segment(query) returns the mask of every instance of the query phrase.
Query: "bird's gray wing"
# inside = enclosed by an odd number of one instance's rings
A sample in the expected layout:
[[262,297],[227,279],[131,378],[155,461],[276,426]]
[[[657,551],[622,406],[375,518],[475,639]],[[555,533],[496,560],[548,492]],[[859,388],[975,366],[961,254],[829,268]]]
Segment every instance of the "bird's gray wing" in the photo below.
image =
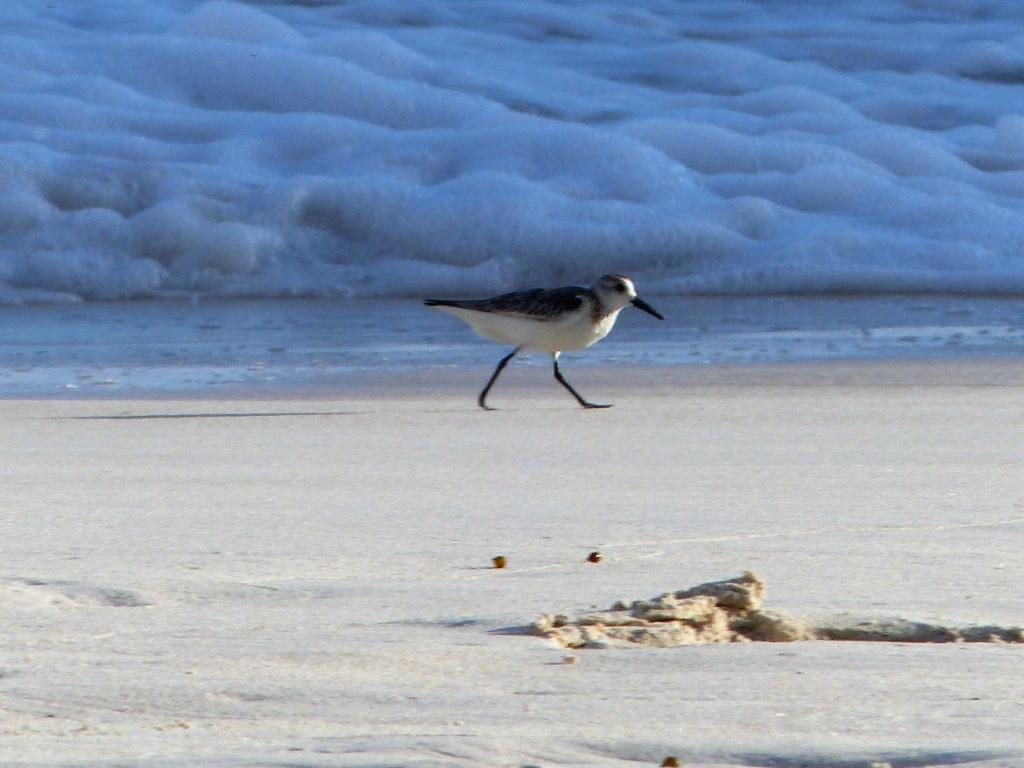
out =
[[591,289],[575,286],[553,289],[536,289],[508,293],[486,299],[474,300],[440,300],[428,299],[425,303],[429,306],[451,306],[483,312],[519,315],[536,319],[554,318],[579,309],[586,298],[593,298]]

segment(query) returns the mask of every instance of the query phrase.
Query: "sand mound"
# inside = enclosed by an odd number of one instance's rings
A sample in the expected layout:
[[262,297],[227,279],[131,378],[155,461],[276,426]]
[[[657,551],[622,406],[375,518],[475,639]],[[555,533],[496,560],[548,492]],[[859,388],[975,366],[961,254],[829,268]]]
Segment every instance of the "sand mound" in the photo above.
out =
[[851,619],[838,617],[815,629],[815,635],[818,639],[835,640],[934,643],[957,642],[991,642],[1024,643],[1024,627],[1007,627],[992,625],[956,627],[938,624],[911,621],[899,618],[887,619]]
[[759,641],[786,642],[810,639],[903,642],[1024,642],[1024,628],[991,626],[971,627],[954,627],[895,619],[865,619],[836,618],[813,627],[782,613],[761,609],[766,585],[753,573],[747,572],[739,577],[706,583],[646,600],[618,602],[606,610],[589,612],[576,616],[544,614],[531,626],[534,633],[550,638],[565,648],[596,648],[631,644],[660,647],[694,644]]
[[149,605],[148,601],[137,593],[127,590],[97,586],[80,582],[56,580],[47,580],[24,577],[0,578],[0,604],[7,603],[44,607],[143,607]]

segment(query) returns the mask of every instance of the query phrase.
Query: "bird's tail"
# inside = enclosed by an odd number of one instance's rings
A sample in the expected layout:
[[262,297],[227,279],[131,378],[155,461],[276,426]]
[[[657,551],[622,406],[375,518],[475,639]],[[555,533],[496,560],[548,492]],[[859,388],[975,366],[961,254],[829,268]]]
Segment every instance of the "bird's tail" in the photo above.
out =
[[423,301],[423,305],[430,307],[434,307],[457,306],[457,302],[452,301],[448,300],[430,299],[428,298]]

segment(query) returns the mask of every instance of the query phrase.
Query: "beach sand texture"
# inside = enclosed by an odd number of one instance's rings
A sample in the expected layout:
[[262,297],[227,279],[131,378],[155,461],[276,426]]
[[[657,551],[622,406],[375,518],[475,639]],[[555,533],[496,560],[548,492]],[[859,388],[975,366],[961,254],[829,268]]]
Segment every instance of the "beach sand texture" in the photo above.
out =
[[1011,644],[757,643],[570,651],[525,631],[542,613],[579,613],[753,570],[767,581],[771,607],[805,619],[842,614],[964,624],[1024,625],[1022,534],[1024,530],[1024,363],[975,361],[684,369],[577,369],[571,375],[582,392],[617,405],[607,412],[585,412],[535,368],[513,376],[493,393],[493,414],[475,408],[476,375],[391,388],[353,387],[335,399],[237,400],[11,400],[0,402],[0,761],[3,766],[228,766],[657,765],[670,753],[686,765],[843,766],[1024,765],[1024,646]]

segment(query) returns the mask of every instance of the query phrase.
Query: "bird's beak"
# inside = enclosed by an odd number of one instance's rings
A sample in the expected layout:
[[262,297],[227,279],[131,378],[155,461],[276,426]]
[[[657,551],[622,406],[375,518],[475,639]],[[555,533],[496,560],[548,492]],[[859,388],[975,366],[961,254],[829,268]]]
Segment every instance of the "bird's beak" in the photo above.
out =
[[661,320],[664,320],[664,317],[652,307],[641,299],[637,297],[631,301],[632,305]]

